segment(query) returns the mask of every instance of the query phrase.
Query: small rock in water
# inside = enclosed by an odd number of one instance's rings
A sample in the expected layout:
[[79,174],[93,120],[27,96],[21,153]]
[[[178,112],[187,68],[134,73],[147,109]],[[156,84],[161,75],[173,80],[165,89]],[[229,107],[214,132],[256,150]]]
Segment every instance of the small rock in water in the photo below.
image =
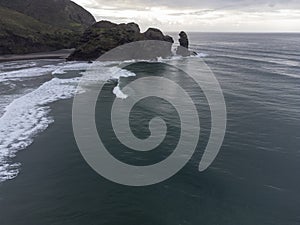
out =
[[180,46],[177,49],[176,53],[177,55],[186,56],[195,55],[195,53],[190,52],[188,48],[189,48],[189,42],[187,34],[183,31],[182,30],[179,34],[179,42]]

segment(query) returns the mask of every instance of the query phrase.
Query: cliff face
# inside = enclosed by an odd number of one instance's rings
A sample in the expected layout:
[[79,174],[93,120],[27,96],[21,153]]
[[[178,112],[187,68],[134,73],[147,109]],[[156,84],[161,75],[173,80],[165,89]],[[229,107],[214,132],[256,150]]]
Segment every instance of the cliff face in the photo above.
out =
[[89,26],[96,22],[94,17],[87,11],[80,6],[73,2],[69,0],[0,0],[0,6],[8,8],[17,11],[33,18],[43,23],[57,27],[66,29],[75,30],[83,30]]
[[95,22],[94,17],[88,12],[81,7],[68,0],[0,0],[0,54],[21,54],[56,50],[64,48],[72,48],[77,46],[76,44],[84,30],[89,26]]
[[[138,25],[134,23],[122,24],[115,24],[108,21],[101,21],[96,23],[86,30],[82,36],[80,40],[79,47],[75,51],[67,60],[94,60],[96,59],[108,51],[124,44],[129,43],[136,41],[149,40],[158,40],[167,42],[165,46],[161,51],[161,53],[157,52],[157,56],[165,56],[166,53],[171,54],[171,48],[173,41],[172,37],[164,35],[160,30],[153,28],[149,28],[145,33],[141,33]],[[121,55],[119,59],[123,59]]]
[[0,54],[21,54],[35,52],[56,50],[58,49],[74,47],[74,43],[75,39],[74,34],[72,37],[73,32],[67,30],[59,29],[53,27],[49,25],[44,24],[30,17],[12,10],[6,8],[0,7]]

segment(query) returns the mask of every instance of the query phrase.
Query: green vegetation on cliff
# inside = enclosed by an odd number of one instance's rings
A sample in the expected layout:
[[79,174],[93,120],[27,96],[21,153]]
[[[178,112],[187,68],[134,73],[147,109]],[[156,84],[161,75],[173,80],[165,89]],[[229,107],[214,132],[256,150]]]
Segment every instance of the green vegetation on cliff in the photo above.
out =
[[76,31],[80,30],[82,31],[91,25],[96,22],[95,18],[87,11],[83,8],[75,3],[69,0],[0,0],[0,6],[8,8],[14,10],[31,17],[45,24],[48,24],[57,27]]
[[[166,44],[160,44],[160,48],[153,49],[151,45],[140,47],[145,51],[140,57],[148,56],[150,58],[154,58],[160,56],[167,56],[171,54],[171,47],[174,42],[172,37],[165,35],[159,30],[154,28],[149,28],[145,33],[141,33],[138,25],[134,23],[122,24],[117,24],[107,21],[99,21],[87,29],[86,30],[81,37],[77,48],[67,59],[71,61],[76,60],[94,60],[96,59],[105,53],[117,47],[125,44],[134,42],[138,41],[151,40],[164,41]],[[127,59],[131,59],[138,56],[140,54],[138,52],[134,52],[135,56],[128,54],[123,56],[121,54],[118,56],[120,60]]]
[[65,48],[70,48],[75,47],[75,43],[77,39],[80,34],[74,34],[74,32],[69,30],[57,28],[40,22],[30,17],[15,11],[10,10],[6,8],[0,7],[0,54],[19,54],[35,52],[48,51],[60,49]]
[[0,0],[0,54],[21,54],[56,50],[66,48],[71,48],[75,47],[78,40],[85,28],[94,23],[95,21],[94,17],[88,12],[81,7],[68,0]]

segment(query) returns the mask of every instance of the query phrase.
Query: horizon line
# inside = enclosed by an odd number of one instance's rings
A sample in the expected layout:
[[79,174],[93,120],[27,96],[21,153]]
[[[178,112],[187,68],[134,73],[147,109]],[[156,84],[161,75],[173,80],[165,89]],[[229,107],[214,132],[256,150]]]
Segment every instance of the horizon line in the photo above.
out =
[[[192,31],[184,30],[185,32],[194,33],[236,33],[255,34],[300,34],[300,31]],[[179,31],[168,31],[166,30],[163,32],[176,33],[181,32]]]

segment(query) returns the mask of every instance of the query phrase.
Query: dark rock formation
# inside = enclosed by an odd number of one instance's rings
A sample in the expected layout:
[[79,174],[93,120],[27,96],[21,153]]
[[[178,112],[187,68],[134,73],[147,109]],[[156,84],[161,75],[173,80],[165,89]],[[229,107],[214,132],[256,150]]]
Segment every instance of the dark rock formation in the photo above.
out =
[[145,39],[148,40],[155,40],[166,41],[171,43],[175,43],[174,42],[173,38],[167,35],[165,35],[158,29],[154,28],[150,28],[143,34]]
[[180,46],[177,49],[176,55],[177,53],[177,55],[188,56],[196,54],[197,53],[191,52],[189,50],[189,42],[187,34],[183,31],[182,30],[179,34],[179,42]]
[[150,43],[145,47],[145,43],[140,44],[139,49],[138,47],[135,52],[128,49],[126,56],[123,53],[126,51],[121,51],[119,48],[114,55],[114,60],[121,59],[137,58],[144,59],[159,57],[159,56],[166,57],[167,55],[171,55],[171,49],[173,41],[172,37],[164,35],[160,30],[153,28],[149,28],[145,33],[141,33],[138,25],[134,23],[122,24],[115,24],[108,21],[101,21],[96,23],[86,30],[82,36],[80,40],[80,46],[69,56],[68,60],[84,60],[82,61],[94,60],[98,58],[105,53],[119,46],[129,43],[146,40],[155,40],[164,41],[159,49],[154,46],[154,42]]
[[179,40],[180,46],[184,47],[188,49],[189,47],[189,42],[187,34],[183,31],[182,30],[179,34],[180,39]]

